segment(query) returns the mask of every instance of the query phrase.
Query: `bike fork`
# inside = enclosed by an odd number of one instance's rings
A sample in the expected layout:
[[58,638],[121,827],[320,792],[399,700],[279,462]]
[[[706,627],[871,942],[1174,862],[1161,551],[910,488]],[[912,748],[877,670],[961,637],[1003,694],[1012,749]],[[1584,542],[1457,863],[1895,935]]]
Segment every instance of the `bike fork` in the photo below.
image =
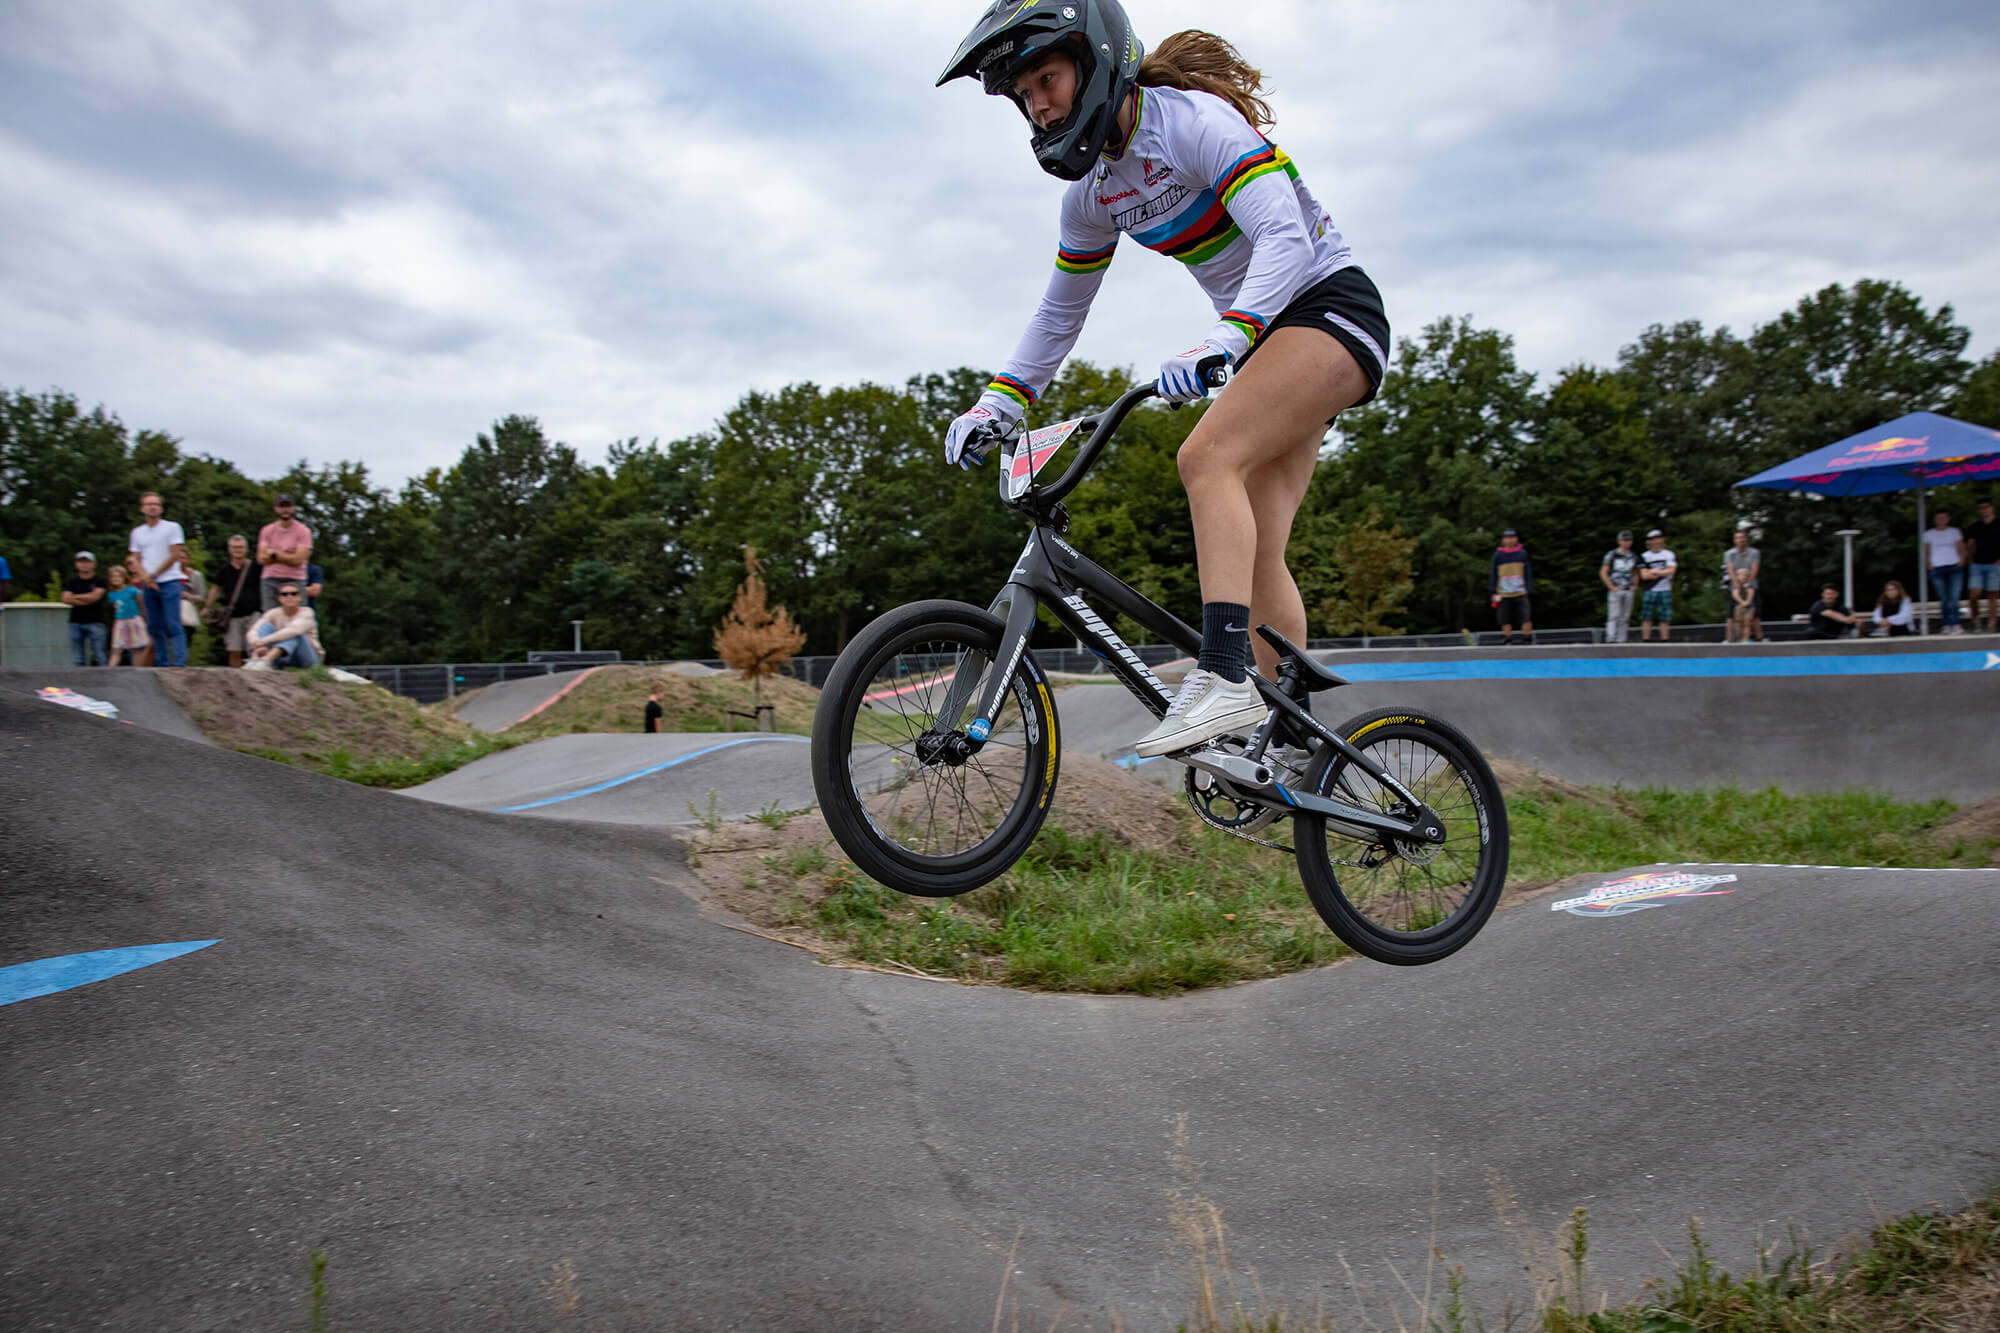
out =
[[973,718],[965,727],[966,736],[976,748],[989,738],[1011,680],[1024,655],[1035,623],[1038,603],[1031,589],[1011,582],[1005,586],[989,608],[997,613],[1005,604],[1005,625],[993,663],[1005,666],[992,672],[977,699],[972,698],[986,666],[977,654],[968,654],[958,667],[952,683],[931,727],[941,734],[954,732],[969,705],[973,710]]

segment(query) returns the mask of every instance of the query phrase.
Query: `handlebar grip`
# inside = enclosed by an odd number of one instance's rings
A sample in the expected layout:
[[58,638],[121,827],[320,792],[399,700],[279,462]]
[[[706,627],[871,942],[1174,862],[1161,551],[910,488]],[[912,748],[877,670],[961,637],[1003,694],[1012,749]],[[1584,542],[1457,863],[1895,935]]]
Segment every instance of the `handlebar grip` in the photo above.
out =
[[1230,379],[1229,362],[1226,356],[1218,354],[1198,361],[1196,368],[1198,377],[1204,385],[1210,388],[1220,388]]

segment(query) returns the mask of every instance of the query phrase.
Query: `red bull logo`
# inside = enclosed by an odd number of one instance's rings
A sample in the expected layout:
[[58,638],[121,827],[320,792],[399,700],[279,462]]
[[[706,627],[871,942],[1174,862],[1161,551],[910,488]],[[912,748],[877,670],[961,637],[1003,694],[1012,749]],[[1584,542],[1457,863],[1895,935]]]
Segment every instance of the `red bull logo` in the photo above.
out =
[[1837,468],[1869,465],[1922,457],[1928,450],[1929,436],[1921,437],[1892,437],[1882,440],[1860,444],[1851,448],[1847,456],[1833,460],[1830,465]]
[[1736,874],[1708,875],[1667,872],[1647,872],[1606,883],[1582,896],[1556,901],[1551,906],[1551,910],[1587,917],[1624,915],[1660,906],[1663,900],[1690,897],[1726,895],[1735,891],[1715,886],[1737,882]]

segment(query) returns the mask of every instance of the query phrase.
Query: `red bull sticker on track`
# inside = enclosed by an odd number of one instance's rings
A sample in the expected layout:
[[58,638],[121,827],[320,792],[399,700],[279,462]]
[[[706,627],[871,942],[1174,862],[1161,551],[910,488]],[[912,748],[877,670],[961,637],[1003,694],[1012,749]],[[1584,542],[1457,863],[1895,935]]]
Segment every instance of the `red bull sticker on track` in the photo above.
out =
[[1720,896],[1734,893],[1734,889],[1716,889],[1716,885],[1736,883],[1739,877],[1734,874],[1708,875],[1679,872],[1648,872],[1612,881],[1593,889],[1586,895],[1555,901],[1550,910],[1585,917],[1619,916],[1665,905],[1666,900],[1689,897]]

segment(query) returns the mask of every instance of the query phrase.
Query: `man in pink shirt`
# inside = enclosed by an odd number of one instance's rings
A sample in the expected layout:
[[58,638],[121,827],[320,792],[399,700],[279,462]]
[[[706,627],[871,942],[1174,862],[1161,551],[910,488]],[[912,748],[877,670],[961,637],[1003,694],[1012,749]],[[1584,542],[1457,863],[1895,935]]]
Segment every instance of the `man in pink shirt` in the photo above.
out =
[[257,542],[257,558],[262,567],[260,593],[262,609],[267,612],[279,606],[278,590],[281,584],[291,582],[303,585],[312,548],[313,535],[310,529],[295,519],[295,501],[292,495],[280,492],[273,503],[278,519],[259,530]]

